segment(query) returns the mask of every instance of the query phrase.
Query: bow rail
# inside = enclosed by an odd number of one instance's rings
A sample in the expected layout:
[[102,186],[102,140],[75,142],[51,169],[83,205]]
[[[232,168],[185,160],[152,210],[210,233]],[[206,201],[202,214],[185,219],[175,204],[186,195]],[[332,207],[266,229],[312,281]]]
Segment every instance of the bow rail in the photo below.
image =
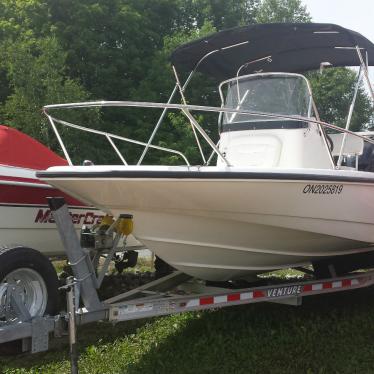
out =
[[[215,154],[224,161],[227,166],[232,166],[227,158],[220,151],[217,146],[201,126],[191,112],[202,112],[224,114],[222,113],[237,114],[260,117],[271,119],[305,122],[359,138],[368,143],[374,144],[374,141],[361,133],[356,133],[344,128],[339,127],[320,120],[308,117],[253,111],[223,107],[163,103],[130,101],[92,101],[90,102],[84,102],[47,105],[43,107],[43,112],[47,117],[58,139],[60,145],[67,160],[69,165],[73,165],[71,159],[58,130],[55,124],[57,123],[64,126],[103,136],[106,138],[124,165],[128,165],[127,161],[114,143],[113,139],[121,140],[125,142],[142,146],[146,149],[150,148],[160,150],[180,156],[188,167],[190,163],[185,155],[181,152],[174,149],[163,147],[133,139],[79,125],[74,124],[55,117],[50,114],[50,110],[63,109],[94,108],[114,107],[155,108],[166,110],[180,110],[189,122],[201,135],[212,149],[212,154]],[[209,162],[213,157],[208,157]]]

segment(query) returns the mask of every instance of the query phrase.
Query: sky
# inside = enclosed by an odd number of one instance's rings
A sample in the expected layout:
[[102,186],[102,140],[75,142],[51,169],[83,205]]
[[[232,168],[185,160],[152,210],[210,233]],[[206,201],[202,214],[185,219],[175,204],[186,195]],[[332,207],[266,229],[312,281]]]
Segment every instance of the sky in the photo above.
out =
[[307,9],[312,17],[314,22],[319,22],[334,23],[361,33],[367,38],[373,42],[374,42],[374,28],[373,24],[374,16],[374,0],[302,0],[302,3],[307,6]]
[[[302,0],[303,5],[306,5],[309,12],[314,22],[323,23],[333,23],[358,32],[360,33],[374,43],[374,0]],[[370,71],[371,81],[374,82],[374,67],[370,67]]]

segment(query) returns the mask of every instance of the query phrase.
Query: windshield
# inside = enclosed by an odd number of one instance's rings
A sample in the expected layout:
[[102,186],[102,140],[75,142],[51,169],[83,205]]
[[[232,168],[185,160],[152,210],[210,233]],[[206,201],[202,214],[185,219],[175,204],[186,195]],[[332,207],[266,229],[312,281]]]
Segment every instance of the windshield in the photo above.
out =
[[[304,78],[299,76],[275,75],[258,75],[240,79],[233,80],[227,83],[227,93],[224,107],[227,108],[270,113],[275,114],[294,115],[306,117],[310,117],[311,113],[311,100],[307,84]],[[266,122],[273,121],[280,122],[287,122],[280,119],[272,119],[261,116],[231,113],[225,113],[222,118],[223,130],[225,130],[225,125],[245,123]]]

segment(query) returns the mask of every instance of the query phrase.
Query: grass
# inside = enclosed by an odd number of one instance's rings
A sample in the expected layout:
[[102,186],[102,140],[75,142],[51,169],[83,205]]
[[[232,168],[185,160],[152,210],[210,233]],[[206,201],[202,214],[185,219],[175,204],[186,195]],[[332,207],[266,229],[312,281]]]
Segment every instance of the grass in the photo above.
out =
[[[283,373],[374,373],[374,367],[374,288],[367,289],[305,298],[301,307],[295,307],[266,303],[234,307],[218,310],[180,314],[159,318],[121,323],[115,326],[108,323],[96,323],[79,328],[80,373]],[[25,355],[2,358],[0,366],[2,373],[70,373],[66,340],[54,340],[51,351],[35,355]]]

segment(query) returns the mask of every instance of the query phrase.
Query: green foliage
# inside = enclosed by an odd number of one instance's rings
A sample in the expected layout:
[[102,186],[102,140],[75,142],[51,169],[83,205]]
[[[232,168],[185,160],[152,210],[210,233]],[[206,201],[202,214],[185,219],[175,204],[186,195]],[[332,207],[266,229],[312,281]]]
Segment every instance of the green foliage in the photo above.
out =
[[[170,111],[162,125],[155,139],[154,144],[175,149],[184,153],[191,164],[201,164],[203,163],[192,129],[187,118],[180,111]],[[164,73],[162,77],[164,82],[169,82],[170,85],[168,91],[170,93],[174,82],[169,72],[171,69],[168,59],[170,54],[177,46],[213,33],[216,31],[212,23],[207,21],[199,28],[191,29],[188,33],[181,31],[177,32],[171,36],[164,37],[164,47],[156,57],[158,63],[154,66],[161,66]],[[197,73],[184,93],[189,104],[212,105],[218,105],[217,96],[213,93],[216,89],[215,84],[206,77]],[[146,158],[147,163],[179,164],[183,163],[180,157],[172,156],[162,153],[151,151],[149,157]],[[200,114],[197,118],[199,122],[208,133],[214,138],[217,136],[217,116],[202,115]],[[143,129],[147,128],[148,137],[158,118],[156,116],[153,121],[147,126],[143,125]],[[208,155],[209,149],[205,141],[199,138],[203,148],[206,155]],[[154,82],[153,78],[156,79],[153,72],[150,77],[146,77],[144,82]],[[173,102],[183,103],[178,92]],[[181,72],[177,73],[182,73],[180,77],[182,83],[187,76]],[[165,96],[164,101],[168,100]]]
[[[324,70],[322,74],[318,72],[312,72],[307,75],[311,83],[312,89],[321,120],[341,127],[345,127],[348,115],[349,108],[353,98],[355,86],[357,79],[357,73],[351,69],[345,68],[333,68]],[[373,122],[373,106],[362,84],[359,89],[351,122],[350,130],[354,131],[358,131],[370,126]]]
[[301,0],[262,0],[260,5],[257,10],[256,23],[275,23],[296,22],[303,23],[307,22],[311,22],[311,16],[307,11],[306,6],[302,5]]
[[[65,73],[65,55],[55,38],[32,39],[24,40],[19,40],[8,45],[4,54],[5,58],[3,63],[7,71],[7,77],[11,92],[2,106],[1,109],[5,123],[19,129],[44,143],[54,150],[59,151],[57,140],[50,127],[46,117],[41,110],[42,106],[55,103],[62,103],[88,100],[89,95],[78,82],[67,77]],[[72,154],[77,153],[79,146],[74,140],[75,136],[71,130],[61,127],[63,138],[71,147]],[[65,119],[69,121],[87,121],[93,118],[97,119],[97,114],[81,112],[68,114]]]
[[[173,36],[180,41],[199,37],[215,30],[206,19],[212,19],[223,27],[235,25],[235,19],[242,15],[243,7],[250,7],[251,0],[228,3],[224,1],[196,1],[160,0],[151,2],[144,0],[104,0],[98,3],[90,0],[75,1],[69,0],[43,2],[38,0],[23,2],[15,0],[1,0],[0,5],[0,46],[6,57],[0,61],[0,107],[1,121],[17,127],[58,150],[55,139],[46,125],[46,119],[41,115],[40,108],[46,104],[79,101],[89,99],[123,99],[165,101],[173,83],[168,57]],[[147,141],[150,130],[157,119],[159,113],[135,110],[128,111],[104,111],[95,126],[127,136]],[[79,145],[75,140],[79,133],[65,132],[63,139],[72,153],[79,148],[80,153],[87,150],[91,159],[104,152],[103,147],[97,145],[93,137],[79,134]],[[65,112],[63,118],[86,123],[96,116],[78,115]],[[140,151],[139,147],[126,146],[124,151],[131,162],[135,161]],[[210,13],[219,9],[226,13],[224,17]],[[104,154],[97,159],[109,161],[110,157]],[[189,13],[188,20],[181,17]],[[235,3],[232,10],[228,8]]]
[[[155,68],[152,62],[153,57],[164,47],[164,41],[168,36],[185,33],[189,35],[203,28],[207,21],[216,29],[232,27],[244,22],[248,22],[250,15],[247,11],[253,8],[254,0],[232,0],[228,1],[220,0],[159,0],[155,1],[141,0],[103,0],[98,3],[91,0],[65,0],[56,2],[51,0],[49,4],[51,24],[56,35],[67,54],[67,62],[69,73],[74,78],[79,78],[85,87],[94,97],[108,99],[131,98],[137,90],[137,85],[142,82],[147,74]],[[152,92],[157,89],[153,85]]]
[[19,0],[0,0],[0,41],[12,39],[13,41],[22,36],[24,38],[45,36],[49,33],[48,11],[48,7],[45,2],[38,0],[29,0],[25,1]]
[[[40,110],[44,104],[91,100],[128,100],[166,102],[174,85],[174,78],[169,61],[170,52],[179,45],[223,29],[256,22],[310,22],[310,16],[300,0],[103,0],[58,0],[0,0],[0,46],[2,53],[0,64],[0,121],[16,127],[41,140],[55,150],[59,149],[56,140]],[[147,142],[161,111],[132,108],[95,111],[66,111],[58,114],[62,118],[138,140]],[[345,75],[332,75],[332,86],[328,86],[317,77],[312,77],[320,110],[323,118],[342,125],[348,109],[343,107],[351,94],[354,80],[349,79],[348,86],[341,82]],[[190,162],[200,164],[202,162],[189,121],[180,113],[170,111],[153,143],[187,152]],[[101,163],[118,163],[118,157],[111,152],[109,145],[104,139],[70,130],[63,130],[63,138],[71,154],[79,154],[78,163],[85,157]],[[217,92],[217,83],[197,73],[185,92],[188,103],[219,106],[220,102]],[[194,113],[213,140],[217,140],[217,115],[212,114]],[[179,157],[152,150],[144,161],[151,164],[163,162],[174,164],[183,162]],[[142,147],[115,141],[130,163],[136,162],[142,151]],[[362,91],[359,97],[360,112],[354,119],[355,123],[371,123],[367,120],[370,106]],[[207,157],[210,152],[206,142],[202,140],[204,151]],[[182,83],[186,78],[185,72],[178,72]],[[177,94],[174,102],[181,103],[181,97]],[[344,95],[344,100],[339,100],[340,95]],[[325,91],[333,88],[333,92]]]
[[261,0],[228,0],[224,1],[220,0],[180,0],[180,20],[181,30],[189,30],[193,27],[200,28],[208,21],[213,27],[219,31],[225,29],[245,24],[255,23],[255,18],[258,5]]
[[[65,0],[60,2],[50,1],[50,9],[52,28],[67,54],[67,70],[69,75],[81,81],[92,97],[119,100],[157,101],[165,102],[174,84],[171,68],[168,61],[171,50],[181,43],[201,37],[218,29],[235,26],[252,20],[250,13],[256,4],[256,0],[234,1],[212,0],[193,0],[189,1],[159,0],[154,2],[133,0],[110,0],[102,1],[98,4],[89,0],[79,1]],[[148,110],[130,109],[132,110],[105,110],[102,117],[106,129],[121,135],[147,141],[160,112]],[[211,95],[202,96],[202,92],[209,92],[211,87],[207,83],[207,78],[194,81],[188,92],[188,97],[195,102],[209,101]],[[174,132],[170,144],[178,149],[185,146],[185,140],[190,138],[184,133],[190,131],[187,127]],[[136,161],[141,151],[140,146],[120,146],[130,164]],[[160,156],[165,155],[153,151],[147,159],[148,163],[160,162]],[[163,126],[166,132],[170,132],[170,118]],[[197,151],[196,144],[189,146]],[[171,163],[176,162],[172,156]]]
[[[67,63],[69,74],[74,78],[79,78],[87,90],[96,98],[104,98],[108,100],[131,97],[131,91],[143,78],[145,72],[151,68],[148,57],[161,47],[162,38],[165,30],[170,28],[173,17],[174,1],[159,1],[155,2],[110,0],[96,2],[89,0],[76,1],[72,0],[65,0],[61,1],[50,1],[51,21],[56,35],[67,54]],[[171,8],[167,7],[170,2]]]

